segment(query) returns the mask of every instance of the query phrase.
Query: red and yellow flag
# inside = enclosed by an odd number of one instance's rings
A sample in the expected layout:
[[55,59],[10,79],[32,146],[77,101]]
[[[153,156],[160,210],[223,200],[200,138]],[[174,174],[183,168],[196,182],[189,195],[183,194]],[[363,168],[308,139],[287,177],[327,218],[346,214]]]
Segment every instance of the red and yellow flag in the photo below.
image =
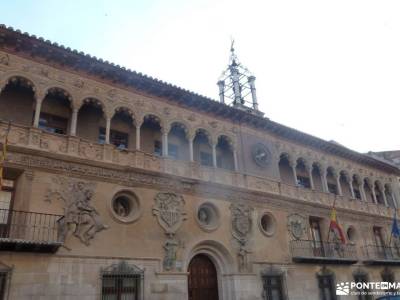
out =
[[337,235],[340,239],[342,243],[344,243],[346,242],[345,237],[343,231],[341,227],[338,223],[337,218],[336,208],[334,207],[333,207],[331,212],[330,221],[330,225],[329,229],[336,233]]

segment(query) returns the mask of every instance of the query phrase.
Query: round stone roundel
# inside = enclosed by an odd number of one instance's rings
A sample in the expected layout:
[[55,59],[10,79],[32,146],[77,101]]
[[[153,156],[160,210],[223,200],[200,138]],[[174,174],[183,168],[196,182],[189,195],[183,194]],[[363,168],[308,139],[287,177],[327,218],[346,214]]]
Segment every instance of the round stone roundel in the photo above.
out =
[[267,166],[269,163],[271,158],[271,154],[267,146],[261,143],[258,143],[252,146],[252,156],[257,165],[258,165],[263,168],[267,167]]

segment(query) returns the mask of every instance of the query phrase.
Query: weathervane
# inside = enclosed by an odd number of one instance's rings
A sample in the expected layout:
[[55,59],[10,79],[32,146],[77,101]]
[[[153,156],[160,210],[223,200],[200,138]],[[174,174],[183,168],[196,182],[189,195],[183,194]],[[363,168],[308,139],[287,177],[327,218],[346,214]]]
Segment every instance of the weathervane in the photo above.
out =
[[258,109],[258,103],[256,95],[255,80],[255,76],[252,75],[249,70],[240,63],[235,52],[234,43],[235,42],[232,38],[231,42],[229,64],[222,74],[217,84],[219,88],[220,103],[225,103],[228,98],[229,104],[237,108],[252,112],[259,114],[263,114]]

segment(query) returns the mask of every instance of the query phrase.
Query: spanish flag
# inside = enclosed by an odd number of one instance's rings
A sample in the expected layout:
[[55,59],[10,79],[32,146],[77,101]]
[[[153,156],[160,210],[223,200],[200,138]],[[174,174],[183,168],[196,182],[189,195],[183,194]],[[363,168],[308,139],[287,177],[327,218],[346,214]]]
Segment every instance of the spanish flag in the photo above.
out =
[[4,163],[6,156],[7,152],[8,138],[8,134],[10,129],[10,125],[5,136],[5,139],[2,144],[2,150],[0,154],[0,190],[2,189],[3,185],[3,179],[4,173],[3,175],[4,167]]
[[333,231],[340,239],[342,243],[344,243],[346,242],[345,237],[343,231],[341,227],[338,223],[337,218],[336,208],[334,207],[333,207],[331,212],[330,221],[330,225],[329,229]]

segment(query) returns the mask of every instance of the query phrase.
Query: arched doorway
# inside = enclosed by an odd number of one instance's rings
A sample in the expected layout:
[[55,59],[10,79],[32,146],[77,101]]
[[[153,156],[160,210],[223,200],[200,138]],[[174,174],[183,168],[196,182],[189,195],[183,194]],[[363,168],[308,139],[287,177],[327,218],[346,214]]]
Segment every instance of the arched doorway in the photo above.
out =
[[198,254],[191,259],[188,270],[189,274],[188,283],[188,288],[189,300],[218,300],[218,285],[217,272],[214,264],[209,258],[209,257],[203,254]]

